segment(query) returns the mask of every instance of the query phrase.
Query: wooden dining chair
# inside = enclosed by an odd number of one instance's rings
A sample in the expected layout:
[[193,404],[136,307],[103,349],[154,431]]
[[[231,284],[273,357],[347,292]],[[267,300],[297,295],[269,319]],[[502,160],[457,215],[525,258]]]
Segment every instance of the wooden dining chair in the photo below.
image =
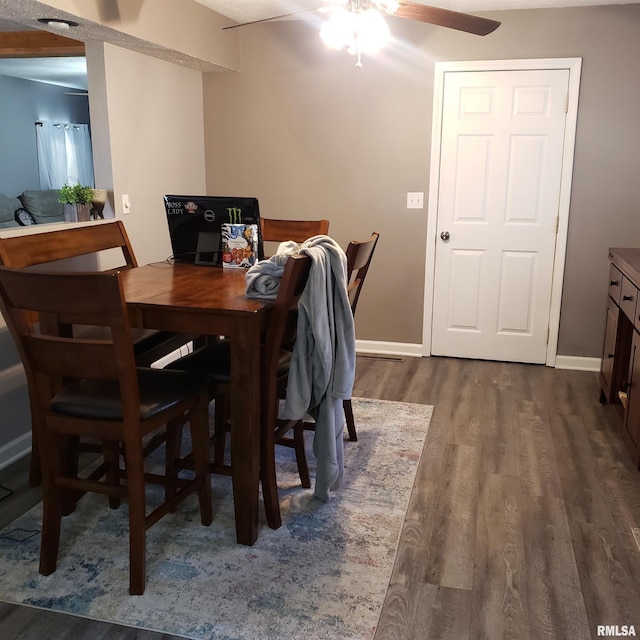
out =
[[[119,220],[109,223],[57,229],[11,237],[0,238],[0,265],[16,268],[36,267],[42,269],[72,270],[72,266],[68,264],[65,268],[57,261],[89,256],[97,257],[101,252],[111,250],[112,258],[118,269],[128,269],[138,266],[135,256],[123,223]],[[198,336],[166,331],[134,329],[132,333],[135,355],[138,366],[147,366],[195,339]],[[30,475],[30,485],[37,486],[41,480],[37,449],[39,444],[34,437]],[[87,327],[76,326],[76,331],[86,333]],[[83,265],[83,270],[89,270],[88,265]],[[38,321],[37,317],[31,316],[34,322]]]
[[[368,272],[375,249],[379,238],[379,234],[374,232],[368,240],[362,241],[351,241],[346,249],[348,284],[348,295],[352,311],[355,317],[356,308],[363,285]],[[357,441],[357,434],[354,420],[351,399],[344,400],[345,417],[350,441]]]
[[[45,231],[12,237],[0,238],[0,265],[17,268],[32,267],[37,265],[41,268],[61,270],[74,270],[73,267],[64,267],[60,264],[50,265],[58,261],[90,256],[98,256],[101,252],[111,250],[118,270],[133,268],[138,266],[132,246],[122,222],[118,220],[113,222]],[[139,366],[148,366],[192,340],[195,336],[168,331],[148,330],[134,330],[132,335],[137,362]],[[90,270],[84,263],[81,270]]]
[[[286,420],[278,418],[279,400],[285,396],[291,357],[291,348],[296,338],[298,301],[306,285],[312,261],[308,256],[292,255],[287,261],[274,305],[272,309],[267,331],[262,341],[261,400],[261,461],[260,476],[268,525],[275,530],[281,526],[275,459],[275,445],[283,445],[294,449],[302,487],[311,487],[304,447],[304,427],[300,420]],[[214,440],[215,457],[211,467],[212,472],[231,475],[231,466],[224,462],[225,437],[229,427],[229,401],[231,374],[230,366],[231,344],[228,340],[203,347],[191,354],[169,364],[167,368],[208,373],[212,380],[211,393],[216,402],[216,424]],[[175,457],[171,458],[168,445],[168,459],[180,468],[192,468],[191,454],[181,455],[179,448],[180,437],[178,432],[174,441]],[[232,447],[242,447],[243,443],[234,443]]]
[[298,243],[302,243],[309,238],[316,235],[327,235],[329,230],[329,221],[325,219],[317,220],[285,220],[262,218],[260,219],[262,240],[266,242],[283,242],[292,240]]
[[[145,586],[146,530],[193,492],[198,493],[202,525],[209,525],[212,521],[208,439],[208,377],[196,372],[174,371],[136,367],[129,319],[119,273],[58,273],[0,268],[0,306],[24,365],[31,400],[33,426],[40,444],[40,460],[43,472],[43,519],[39,571],[47,576],[56,570],[63,512],[68,503],[87,491],[109,495],[114,508],[122,497],[128,501],[130,582],[130,594],[143,594]],[[144,472],[144,439],[184,416],[188,416],[194,446],[195,472],[192,480]],[[96,471],[82,477],[68,467],[66,439],[78,437],[95,437],[104,443],[105,461]],[[64,312],[83,325],[108,327],[110,333],[94,339],[55,334],[53,321],[43,333],[27,317],[32,311],[55,318]],[[148,513],[145,497],[145,482],[157,483],[176,488],[169,498]],[[121,447],[125,468],[121,468],[117,442]]]

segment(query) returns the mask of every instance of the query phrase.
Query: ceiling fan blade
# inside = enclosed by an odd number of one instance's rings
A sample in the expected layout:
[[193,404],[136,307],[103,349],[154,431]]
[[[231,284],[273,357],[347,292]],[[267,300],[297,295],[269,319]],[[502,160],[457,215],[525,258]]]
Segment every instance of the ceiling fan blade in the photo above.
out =
[[400,6],[393,15],[405,18],[424,22],[483,36],[493,32],[501,23],[497,21],[468,14],[402,0],[399,0]]
[[299,11],[261,19],[248,22],[231,25],[223,28],[225,30],[232,29],[245,26],[277,20],[302,14],[317,11],[320,9],[311,9],[307,10]]

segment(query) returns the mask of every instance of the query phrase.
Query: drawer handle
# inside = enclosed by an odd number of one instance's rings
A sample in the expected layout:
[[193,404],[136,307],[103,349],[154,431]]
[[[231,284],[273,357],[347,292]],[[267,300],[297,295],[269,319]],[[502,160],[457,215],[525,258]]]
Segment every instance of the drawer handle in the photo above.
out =
[[608,356],[609,359],[611,359],[615,357],[615,354],[611,353],[609,353]]
[[623,295],[623,301],[629,301],[633,300],[633,296]]
[[610,281],[610,286],[619,286],[619,281],[613,280]]

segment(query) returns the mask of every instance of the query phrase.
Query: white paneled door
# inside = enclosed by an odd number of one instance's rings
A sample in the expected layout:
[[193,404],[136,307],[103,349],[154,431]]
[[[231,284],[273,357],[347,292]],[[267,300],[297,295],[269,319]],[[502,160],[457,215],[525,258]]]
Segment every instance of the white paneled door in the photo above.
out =
[[559,210],[569,77],[568,69],[446,72],[444,80],[433,295],[431,354],[438,355],[544,364],[546,358]]

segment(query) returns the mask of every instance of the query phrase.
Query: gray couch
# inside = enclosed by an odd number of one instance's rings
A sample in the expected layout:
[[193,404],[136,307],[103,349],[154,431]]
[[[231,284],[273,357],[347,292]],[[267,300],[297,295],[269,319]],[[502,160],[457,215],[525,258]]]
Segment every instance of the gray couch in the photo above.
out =
[[22,212],[22,218],[16,213],[27,211],[33,224],[43,224],[64,221],[64,211],[63,204],[58,201],[58,189],[49,190],[28,190],[13,198],[0,193],[0,228],[18,227],[25,224],[24,220],[30,218]]

